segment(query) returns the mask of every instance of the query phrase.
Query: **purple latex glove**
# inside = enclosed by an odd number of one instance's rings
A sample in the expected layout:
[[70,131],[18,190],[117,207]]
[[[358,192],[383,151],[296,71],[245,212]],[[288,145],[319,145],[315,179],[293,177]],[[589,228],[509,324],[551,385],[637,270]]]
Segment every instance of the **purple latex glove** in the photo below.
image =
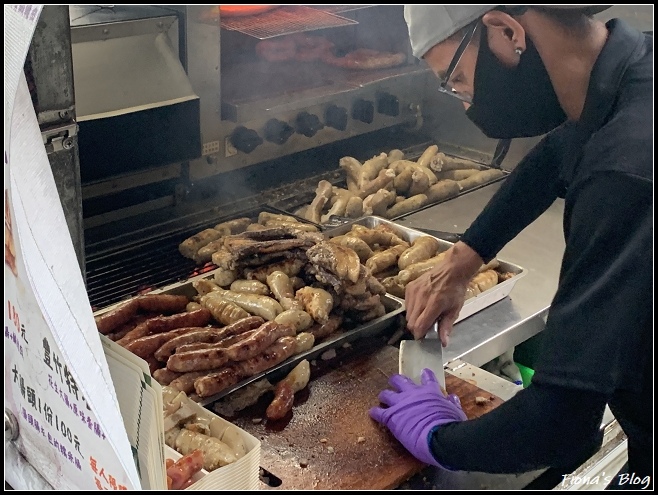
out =
[[428,369],[424,369],[421,374],[421,385],[416,384],[412,379],[400,374],[393,375],[389,380],[389,384],[397,391],[385,390],[379,394],[379,400],[388,407],[372,407],[369,412],[371,418],[387,427],[392,433],[414,457],[427,464],[442,467],[432,455],[430,447],[430,433],[436,427],[452,422],[466,420],[467,418],[461,407],[459,399],[455,394],[444,396],[434,373]]

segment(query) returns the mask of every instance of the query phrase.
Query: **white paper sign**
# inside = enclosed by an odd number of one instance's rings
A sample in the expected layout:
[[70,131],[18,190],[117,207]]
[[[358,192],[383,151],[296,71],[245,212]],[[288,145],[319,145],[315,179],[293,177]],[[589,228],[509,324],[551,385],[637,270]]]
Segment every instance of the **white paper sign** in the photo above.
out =
[[[31,465],[56,489],[141,489],[140,482],[88,298],[22,69],[33,31],[41,6],[5,6],[5,147],[4,151],[5,207],[5,409],[9,409],[19,421],[20,435],[14,444]],[[12,117],[7,126],[7,113]],[[8,97],[12,87],[15,93]]]

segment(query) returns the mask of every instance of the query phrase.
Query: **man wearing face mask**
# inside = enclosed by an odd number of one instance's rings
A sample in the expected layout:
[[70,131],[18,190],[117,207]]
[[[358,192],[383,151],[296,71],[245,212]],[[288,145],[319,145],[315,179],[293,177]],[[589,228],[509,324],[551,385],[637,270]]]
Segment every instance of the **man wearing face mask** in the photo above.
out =
[[590,16],[609,6],[480,6],[411,5],[404,8],[414,56],[425,60],[440,80],[440,90],[464,101],[468,117],[489,137],[503,139],[546,135],[513,171],[463,236],[449,251],[444,262],[406,287],[407,326],[416,338],[422,338],[437,319],[444,347],[464,301],[465,288],[483,262],[491,260],[506,244],[547,209],[560,196],[565,202],[563,225],[566,243],[557,290],[550,308],[532,384],[499,407],[477,419],[467,420],[455,396],[444,397],[431,371],[425,369],[419,386],[401,374],[390,378],[392,389],[380,393],[381,406],[370,410],[371,417],[389,428],[407,449],[423,462],[448,469],[496,473],[519,473],[550,467],[569,473],[601,447],[600,427],[606,403],[628,437],[628,473],[653,480],[653,375],[652,270],[649,264],[653,257],[653,67],[652,36],[638,32],[617,18],[603,24]]

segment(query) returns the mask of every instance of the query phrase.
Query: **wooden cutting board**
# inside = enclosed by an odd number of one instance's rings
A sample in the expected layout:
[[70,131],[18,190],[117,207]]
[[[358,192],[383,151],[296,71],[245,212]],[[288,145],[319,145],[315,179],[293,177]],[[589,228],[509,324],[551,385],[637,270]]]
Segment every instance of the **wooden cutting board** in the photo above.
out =
[[[272,474],[269,485],[262,484],[263,489],[307,490],[311,489],[326,490],[393,489],[426,466],[411,456],[389,432],[370,418],[368,412],[369,408],[379,404],[377,394],[388,386],[388,377],[398,372],[398,349],[383,342],[370,340],[369,342],[357,342],[353,347],[337,349],[337,357],[327,361],[319,359],[311,366],[312,371],[310,385],[296,394],[293,411],[281,420],[273,422],[262,419],[273,395],[267,394],[255,405],[242,411],[239,417],[228,419],[261,440],[261,466]],[[477,417],[502,403],[501,399],[483,391],[473,384],[451,375],[446,375],[446,387],[449,393],[456,393],[460,398],[464,411],[469,418]],[[475,405],[475,396],[485,397],[490,400],[484,405]]]

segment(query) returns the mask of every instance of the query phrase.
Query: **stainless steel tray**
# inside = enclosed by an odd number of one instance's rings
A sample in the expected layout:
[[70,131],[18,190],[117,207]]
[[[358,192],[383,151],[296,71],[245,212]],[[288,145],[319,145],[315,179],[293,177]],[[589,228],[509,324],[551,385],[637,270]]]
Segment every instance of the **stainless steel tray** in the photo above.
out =
[[[398,322],[405,309],[403,300],[388,294],[381,297],[387,313],[383,316],[352,328],[342,331],[322,341],[306,352],[294,355],[281,363],[253,376],[243,380],[235,385],[215,395],[199,400],[198,403],[204,406],[211,404],[225,396],[253,382],[265,377],[272,377],[270,381],[275,382],[282,378],[300,362],[305,359],[312,360],[328,350],[339,347],[348,342],[363,338],[377,335]],[[153,291],[149,294],[165,294],[184,295],[190,298],[198,294],[193,285],[194,281],[202,279],[212,280],[215,270],[213,270],[183,282],[173,284]],[[127,302],[122,302],[95,312],[94,317],[103,314],[119,304]]]
[[[502,282],[473,298],[466,300],[455,323],[460,321],[503,299],[509,295],[517,281],[526,274],[526,270],[517,265],[498,259],[500,263],[499,271],[509,272],[515,274],[511,278]],[[350,231],[353,225],[357,224],[370,228],[374,228],[381,224],[388,225],[402,238],[411,242],[421,236],[430,235],[421,231],[400,225],[390,220],[375,216],[366,216],[324,232],[329,238],[344,234]],[[443,252],[454,244],[433,236],[439,242]]]
[[[285,214],[294,215],[298,209],[311,203],[315,196],[315,189],[307,190],[279,200],[268,202],[269,206],[280,211]],[[456,196],[439,201],[428,203],[417,209],[397,216],[391,219],[394,221],[418,212],[425,209],[450,200],[507,178],[508,172],[503,169],[504,175],[474,187],[461,191]],[[417,160],[431,143],[425,143],[425,144],[404,150],[406,160]],[[332,175],[329,181],[335,186],[343,188],[347,188],[346,177],[344,170],[338,169],[340,175],[338,179]],[[471,158],[466,158],[450,153],[445,153],[446,155],[470,161],[477,164],[480,170],[487,170],[493,168],[479,161]],[[328,223],[322,224],[324,228],[333,228],[333,224],[330,220]]]

